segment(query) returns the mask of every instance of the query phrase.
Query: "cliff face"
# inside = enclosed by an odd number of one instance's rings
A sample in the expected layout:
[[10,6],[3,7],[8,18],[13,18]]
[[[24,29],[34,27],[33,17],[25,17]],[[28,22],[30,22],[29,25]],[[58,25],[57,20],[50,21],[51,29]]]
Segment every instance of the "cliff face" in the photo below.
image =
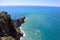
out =
[[2,37],[6,37],[10,36],[16,39],[16,40],[20,40],[20,37],[24,35],[23,34],[19,27],[24,23],[24,21],[25,17],[20,18],[15,20],[12,19],[10,15],[6,12],[0,12],[0,36]]

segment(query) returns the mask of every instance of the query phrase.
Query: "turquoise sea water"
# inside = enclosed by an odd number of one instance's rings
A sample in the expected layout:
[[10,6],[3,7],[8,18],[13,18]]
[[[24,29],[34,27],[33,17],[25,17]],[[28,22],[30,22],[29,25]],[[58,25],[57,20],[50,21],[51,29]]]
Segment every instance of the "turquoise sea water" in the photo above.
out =
[[26,36],[24,38],[23,36],[21,40],[60,40],[60,7],[53,7],[39,6],[0,6],[0,11],[7,11],[12,17],[14,19],[18,18],[22,16],[26,16],[26,22],[21,26],[24,31]]

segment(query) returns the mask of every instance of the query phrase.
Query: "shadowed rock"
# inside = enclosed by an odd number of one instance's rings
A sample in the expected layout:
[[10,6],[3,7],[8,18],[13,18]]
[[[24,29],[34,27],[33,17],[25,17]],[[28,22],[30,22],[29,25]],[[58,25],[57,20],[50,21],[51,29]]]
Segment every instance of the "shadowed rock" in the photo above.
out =
[[12,19],[10,15],[6,12],[2,11],[4,12],[0,12],[0,37],[5,37],[6,35],[6,37],[10,36],[16,39],[16,40],[20,40],[20,36],[21,38],[23,36],[23,32],[21,31],[19,27],[24,23],[24,21],[25,17],[20,18],[15,20]]

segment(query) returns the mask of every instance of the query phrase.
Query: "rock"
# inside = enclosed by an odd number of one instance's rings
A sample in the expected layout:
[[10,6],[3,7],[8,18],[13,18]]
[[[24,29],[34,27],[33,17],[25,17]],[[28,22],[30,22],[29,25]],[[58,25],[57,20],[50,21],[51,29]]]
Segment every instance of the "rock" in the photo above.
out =
[[[1,29],[0,34],[1,38],[9,37],[10,36],[16,39],[16,40],[20,40],[20,37],[24,35],[23,34],[19,28],[25,21],[24,22],[25,17],[19,18],[20,19],[13,20],[9,14],[7,13],[9,12],[3,12],[5,11],[1,12],[0,13],[0,31]],[[3,31],[4,29],[4,33]],[[2,33],[4,34],[1,34]],[[5,34],[6,34],[6,35],[5,36]],[[3,38],[3,40],[4,40],[4,39]]]

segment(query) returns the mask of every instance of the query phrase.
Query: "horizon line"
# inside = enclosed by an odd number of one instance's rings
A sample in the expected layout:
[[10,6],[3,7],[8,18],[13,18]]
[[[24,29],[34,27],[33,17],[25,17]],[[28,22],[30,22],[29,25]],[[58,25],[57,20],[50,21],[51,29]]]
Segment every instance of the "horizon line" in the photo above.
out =
[[[35,5],[0,5],[1,6],[37,6]],[[49,7],[60,7],[60,6],[46,6]]]
[[60,6],[52,5],[0,5],[1,6],[44,6],[55,7],[60,7]]

